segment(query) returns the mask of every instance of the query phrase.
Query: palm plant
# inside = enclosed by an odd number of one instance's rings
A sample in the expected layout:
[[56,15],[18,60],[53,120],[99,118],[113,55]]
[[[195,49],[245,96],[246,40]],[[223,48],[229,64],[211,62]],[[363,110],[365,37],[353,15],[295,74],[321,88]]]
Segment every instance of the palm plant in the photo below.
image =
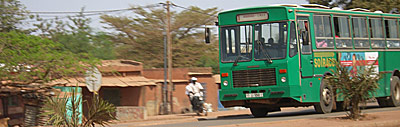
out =
[[[347,67],[343,66],[335,61],[333,62],[337,65],[335,69],[331,69],[332,75],[326,77],[324,80],[326,82],[339,92],[337,94],[339,98],[343,98],[343,107],[345,109],[349,108],[348,116],[350,119],[357,120],[361,117],[360,103],[366,103],[368,99],[372,98],[374,96],[374,92],[378,89],[378,81],[381,77],[381,74],[377,74],[374,70],[374,65],[377,61],[370,65],[366,66],[360,66],[356,71],[352,71]],[[354,65],[353,68],[357,68]]]
[[49,117],[48,125],[49,123],[55,126],[78,127],[88,127],[93,126],[96,124],[103,126],[110,124],[110,120],[114,120],[116,119],[113,114],[116,110],[115,106],[99,98],[95,95],[91,101],[91,105],[87,106],[89,110],[88,115],[85,119],[81,119],[82,114],[79,110],[79,108],[82,104],[82,97],[77,95],[77,88],[72,89],[70,95],[65,94],[64,96],[48,97],[44,104],[42,108],[43,112],[42,115]]

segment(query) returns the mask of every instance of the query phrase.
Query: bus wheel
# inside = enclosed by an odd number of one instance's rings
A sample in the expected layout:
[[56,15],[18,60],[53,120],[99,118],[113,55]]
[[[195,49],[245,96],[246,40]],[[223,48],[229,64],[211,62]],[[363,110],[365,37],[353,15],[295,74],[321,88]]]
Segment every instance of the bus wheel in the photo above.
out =
[[263,117],[267,115],[268,113],[268,109],[266,108],[250,108],[250,110],[253,116],[256,117]]
[[386,101],[387,106],[395,107],[400,106],[400,81],[399,77],[395,76],[393,76],[391,82],[391,95],[387,101],[387,103]]
[[319,102],[314,105],[314,109],[315,109],[317,113],[321,113],[325,114],[326,113],[330,113],[332,111],[334,100],[334,93],[331,86],[330,86],[325,83],[324,84],[324,80],[321,81],[320,94],[320,102]]

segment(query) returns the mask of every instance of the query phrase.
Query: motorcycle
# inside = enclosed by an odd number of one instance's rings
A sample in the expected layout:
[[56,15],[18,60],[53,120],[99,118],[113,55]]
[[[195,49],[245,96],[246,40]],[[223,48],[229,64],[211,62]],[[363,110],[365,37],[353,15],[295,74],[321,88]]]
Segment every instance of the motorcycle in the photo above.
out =
[[206,102],[205,104],[202,98],[202,97],[195,96],[194,98],[193,96],[193,101],[192,108],[195,113],[199,116],[202,114],[204,114],[204,116],[207,116],[208,115],[207,110],[208,112],[207,106],[205,106]]

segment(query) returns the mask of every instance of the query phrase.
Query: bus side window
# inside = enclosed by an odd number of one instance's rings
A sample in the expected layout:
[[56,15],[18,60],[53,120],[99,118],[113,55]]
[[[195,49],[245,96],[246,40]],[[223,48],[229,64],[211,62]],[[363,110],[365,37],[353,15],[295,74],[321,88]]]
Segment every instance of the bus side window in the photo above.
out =
[[371,43],[372,48],[384,48],[385,46],[385,42],[383,32],[382,19],[378,18],[370,18],[369,23],[370,23]]
[[350,34],[349,21],[349,17],[347,16],[335,16],[333,19],[335,35],[336,41],[335,39],[337,48],[353,48],[352,38],[351,38]]
[[370,47],[369,42],[368,33],[367,28],[368,28],[366,24],[366,17],[352,17],[352,26],[353,32],[354,44],[355,48],[368,48]]
[[296,55],[298,51],[297,46],[296,32],[295,23],[292,21],[290,25],[290,37],[289,42],[290,40],[289,45],[289,56],[292,57]]
[[385,28],[386,32],[385,30],[386,35],[387,45],[388,48],[399,48],[400,46],[400,39],[398,35],[399,34],[398,31],[398,25],[396,19],[386,19],[385,22]]
[[329,15],[314,15],[314,27],[315,37],[316,47],[319,48],[333,48],[334,46],[333,38],[332,34],[331,25],[331,19]]
[[308,21],[306,20],[299,20],[298,23],[298,28],[299,26],[298,31],[299,29],[298,36],[299,40],[301,45],[300,44],[301,48],[300,47],[302,54],[307,54],[311,53],[311,48],[309,36],[308,27],[309,27],[308,25]]

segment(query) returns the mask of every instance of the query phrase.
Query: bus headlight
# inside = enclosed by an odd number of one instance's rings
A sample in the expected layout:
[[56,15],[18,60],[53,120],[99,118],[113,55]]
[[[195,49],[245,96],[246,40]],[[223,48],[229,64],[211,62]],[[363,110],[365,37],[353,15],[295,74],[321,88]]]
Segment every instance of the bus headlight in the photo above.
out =
[[228,84],[228,81],[224,81],[223,84],[225,86],[229,85]]
[[281,80],[282,82],[286,82],[286,77],[282,77]]

